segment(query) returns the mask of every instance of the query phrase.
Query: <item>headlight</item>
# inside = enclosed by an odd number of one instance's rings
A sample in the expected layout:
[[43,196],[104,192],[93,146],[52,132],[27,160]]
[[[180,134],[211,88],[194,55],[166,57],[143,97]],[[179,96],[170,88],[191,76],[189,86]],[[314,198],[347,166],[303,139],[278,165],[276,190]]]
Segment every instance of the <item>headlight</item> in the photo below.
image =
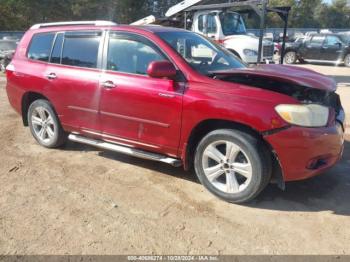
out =
[[244,49],[243,51],[244,55],[249,56],[256,56],[259,54],[255,51],[250,49]]
[[303,105],[290,105],[287,104],[283,105],[279,105],[275,108],[278,114],[287,122],[291,124],[307,127],[319,127],[326,126],[328,121],[329,115],[329,108],[327,107],[315,104]]

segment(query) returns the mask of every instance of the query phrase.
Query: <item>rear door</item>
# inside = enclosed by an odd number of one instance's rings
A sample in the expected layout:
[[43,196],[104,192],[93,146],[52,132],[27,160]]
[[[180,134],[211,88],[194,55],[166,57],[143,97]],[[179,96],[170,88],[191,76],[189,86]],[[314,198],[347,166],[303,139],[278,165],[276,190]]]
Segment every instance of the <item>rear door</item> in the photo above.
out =
[[302,55],[304,59],[315,60],[323,60],[319,57],[321,56],[321,51],[325,38],[323,35],[316,35],[312,37],[311,40],[306,42],[303,49],[302,50]]
[[92,133],[100,131],[98,114],[100,97],[99,80],[101,73],[101,64],[99,59],[102,53],[102,31],[74,31],[70,32],[59,32],[56,36],[55,41],[48,66],[45,74],[50,84],[46,90],[52,98],[53,97],[57,104],[57,110],[62,123],[67,130],[78,130],[87,133]]
[[149,64],[153,61],[159,61],[168,59],[161,51],[154,42],[142,36],[130,33],[110,32],[105,45],[105,58],[104,66],[106,70],[101,78],[101,86],[102,90],[101,97],[100,110],[103,136],[107,139],[126,144],[133,145],[154,151],[160,151],[174,156],[177,152],[180,136],[182,105],[182,92],[177,83],[169,79],[159,79],[149,77],[146,72]]

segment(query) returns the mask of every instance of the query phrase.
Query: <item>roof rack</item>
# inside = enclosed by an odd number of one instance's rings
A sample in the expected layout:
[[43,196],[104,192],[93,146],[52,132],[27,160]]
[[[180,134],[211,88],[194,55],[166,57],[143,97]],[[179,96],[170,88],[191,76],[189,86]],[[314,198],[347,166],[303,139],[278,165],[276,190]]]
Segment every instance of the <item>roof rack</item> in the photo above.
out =
[[118,25],[114,22],[110,21],[97,20],[99,21],[77,21],[63,22],[45,23],[40,24],[36,24],[31,27],[31,29],[37,29],[49,27],[64,26],[74,26],[85,25],[104,26],[111,26]]

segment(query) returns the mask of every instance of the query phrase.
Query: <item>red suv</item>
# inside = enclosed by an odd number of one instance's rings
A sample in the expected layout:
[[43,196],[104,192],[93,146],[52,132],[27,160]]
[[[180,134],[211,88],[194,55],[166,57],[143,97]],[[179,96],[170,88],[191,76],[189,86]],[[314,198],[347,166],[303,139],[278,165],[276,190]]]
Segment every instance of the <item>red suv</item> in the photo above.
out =
[[147,159],[163,162],[186,169],[194,169],[200,181],[210,192],[227,201],[241,203],[252,199],[258,195],[269,182],[275,181],[283,188],[286,181],[306,179],[320,173],[334,165],[342,155],[344,139],[344,114],[334,81],[318,73],[297,67],[274,65],[262,65],[250,68],[222,47],[199,35],[185,30],[155,26],[140,27],[132,26],[120,26],[107,21],[43,24],[35,25],[23,37],[11,63],[7,68],[7,92],[11,104],[22,117],[24,125],[29,127],[35,139],[42,145],[49,148],[60,147],[67,139]]

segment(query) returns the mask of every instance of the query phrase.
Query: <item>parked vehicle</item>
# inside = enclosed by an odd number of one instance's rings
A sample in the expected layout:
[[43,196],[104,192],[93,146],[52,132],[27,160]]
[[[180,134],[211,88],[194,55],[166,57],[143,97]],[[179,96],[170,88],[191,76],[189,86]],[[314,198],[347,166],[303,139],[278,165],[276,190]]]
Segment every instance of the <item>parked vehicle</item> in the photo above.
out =
[[312,34],[299,42],[287,47],[286,50],[284,60],[286,64],[293,64],[298,60],[302,62],[319,63],[329,63],[337,65],[343,64],[348,67],[350,67],[350,44],[349,37],[345,34],[323,33],[321,34]]
[[0,71],[5,71],[6,66],[10,63],[11,60],[17,46],[17,45],[16,41],[10,40],[0,40]]
[[183,165],[185,170],[194,169],[200,181],[210,192],[227,201],[241,203],[255,198],[269,182],[276,181],[283,188],[285,181],[301,180],[314,176],[335,165],[342,155],[344,139],[344,114],[334,81],[325,76],[306,69],[277,65],[261,65],[250,68],[230,52],[202,36],[186,30],[156,26],[120,26],[107,22],[74,22],[35,25],[25,34],[11,63],[7,68],[7,91],[10,103],[22,117],[24,125],[29,127],[34,138],[44,147],[55,148],[64,144],[67,139],[105,149],[178,166]]
[[[248,35],[246,28],[245,23],[242,17],[239,13],[228,10],[227,7],[219,8],[221,4],[216,4],[217,9],[212,9],[212,5],[201,6],[197,11],[194,6],[201,3],[207,4],[209,1],[197,0],[185,0],[171,7],[166,14],[167,19],[178,16],[184,16],[185,10],[192,8],[191,12],[186,11],[190,30],[199,33],[222,44],[234,54],[245,62],[254,64],[258,62],[258,58],[259,38],[253,35]],[[272,41],[264,39],[263,46],[262,62],[273,62],[273,58],[275,46]],[[133,23],[135,25],[145,25],[155,23],[157,23],[157,19],[153,16],[149,16]],[[227,3],[221,5],[226,7]]]

